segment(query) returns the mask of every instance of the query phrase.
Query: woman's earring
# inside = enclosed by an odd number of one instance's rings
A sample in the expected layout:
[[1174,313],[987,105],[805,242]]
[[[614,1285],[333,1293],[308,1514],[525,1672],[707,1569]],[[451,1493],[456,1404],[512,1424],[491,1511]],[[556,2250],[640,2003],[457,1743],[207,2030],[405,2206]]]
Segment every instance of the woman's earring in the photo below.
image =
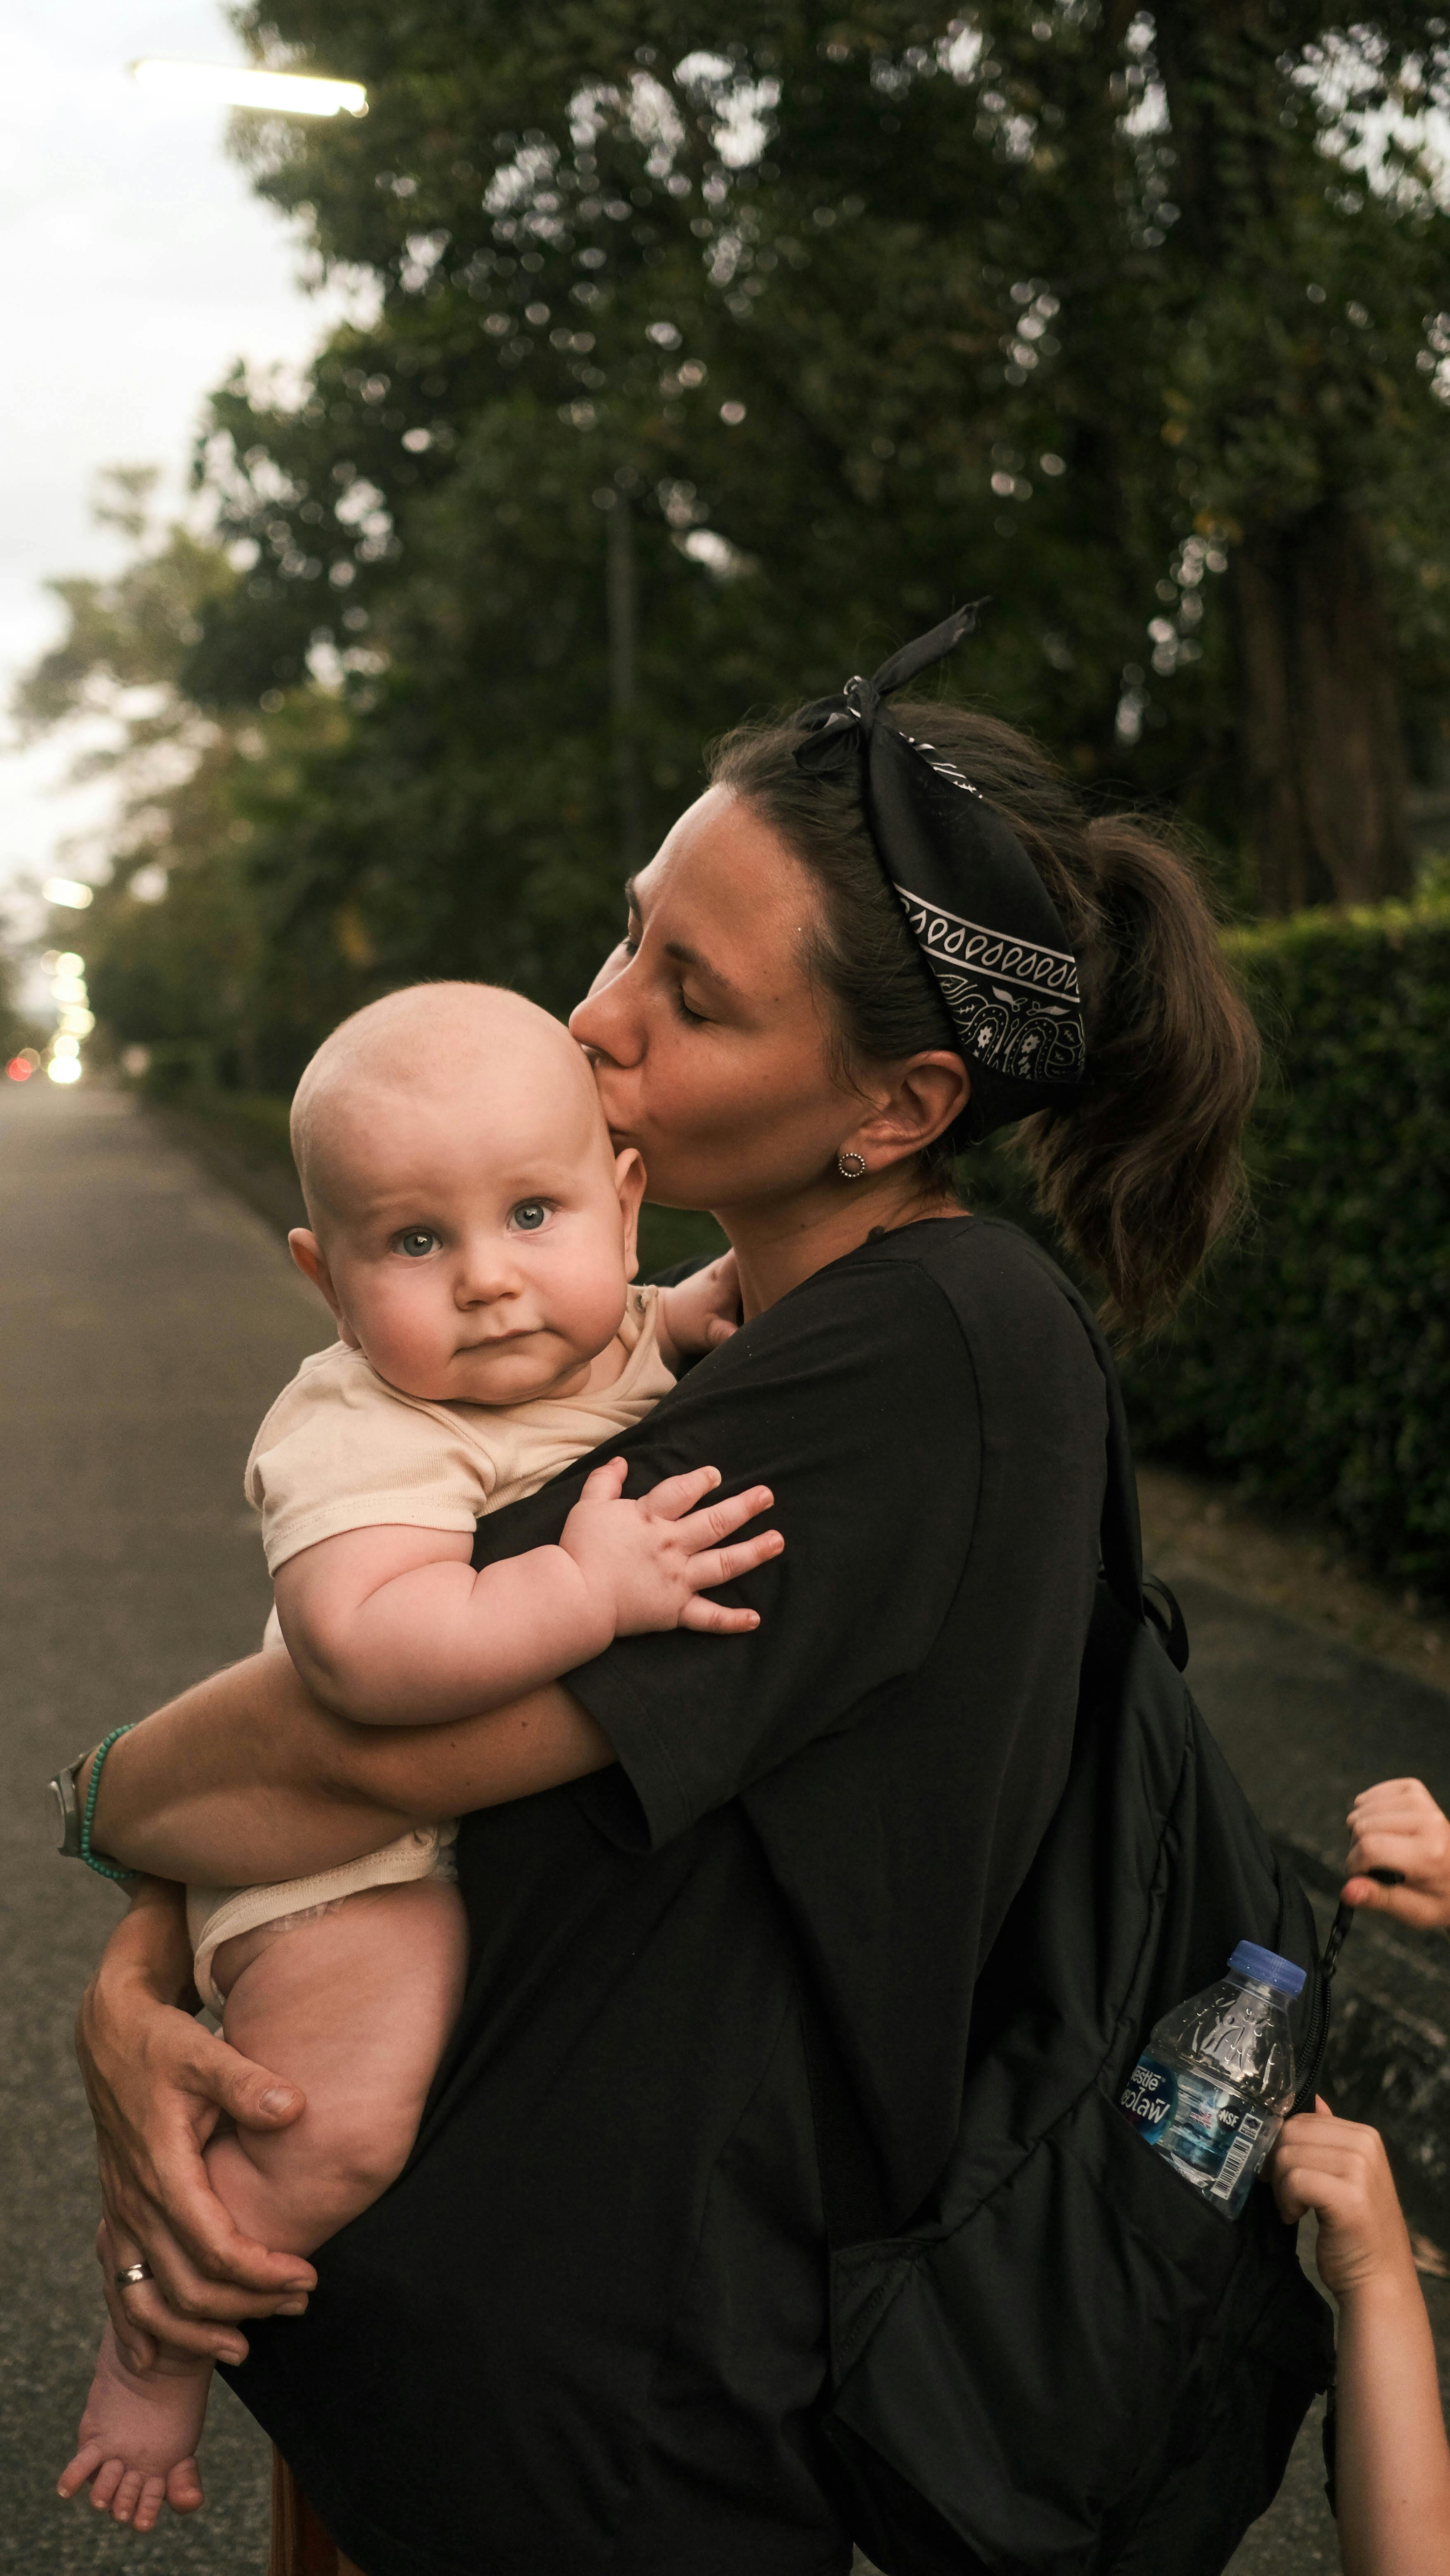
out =
[[837,1168],[842,1178],[849,1182],[859,1180],[867,1171],[866,1159],[858,1152],[851,1150],[838,1153],[837,1160]]

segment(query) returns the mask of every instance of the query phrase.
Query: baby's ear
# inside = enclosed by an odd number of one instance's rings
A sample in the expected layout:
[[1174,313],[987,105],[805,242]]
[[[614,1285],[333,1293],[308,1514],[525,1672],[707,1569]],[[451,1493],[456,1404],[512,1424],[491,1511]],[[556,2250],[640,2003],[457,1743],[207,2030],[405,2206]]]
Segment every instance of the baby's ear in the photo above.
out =
[[341,1311],[325,1256],[315,1234],[309,1228],[293,1228],[288,1235],[289,1250],[296,1266],[322,1296],[338,1320],[343,1321]]
[[637,1149],[627,1148],[615,1156],[615,1183],[624,1224],[624,1250],[626,1277],[633,1280],[638,1270],[637,1243],[638,1221],[646,1183],[646,1170]]

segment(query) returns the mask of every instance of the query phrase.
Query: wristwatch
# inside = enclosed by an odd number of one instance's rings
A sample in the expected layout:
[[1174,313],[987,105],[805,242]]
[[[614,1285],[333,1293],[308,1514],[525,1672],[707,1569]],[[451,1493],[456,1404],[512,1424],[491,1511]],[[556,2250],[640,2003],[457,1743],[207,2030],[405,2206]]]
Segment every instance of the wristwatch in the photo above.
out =
[[52,1825],[56,1847],[63,1857],[82,1858],[82,1815],[77,1783],[79,1773],[93,1748],[88,1749],[53,1776],[48,1787]]
[[[60,1855],[78,1857],[90,1870],[120,1885],[132,1881],[139,1874],[97,1853],[91,1843],[91,1827],[105,1759],[115,1742],[134,1728],[131,1722],[113,1728],[98,1744],[55,1775],[50,1784],[53,1823]],[[78,1773],[87,1761],[92,1766],[84,1803],[79,1796]]]

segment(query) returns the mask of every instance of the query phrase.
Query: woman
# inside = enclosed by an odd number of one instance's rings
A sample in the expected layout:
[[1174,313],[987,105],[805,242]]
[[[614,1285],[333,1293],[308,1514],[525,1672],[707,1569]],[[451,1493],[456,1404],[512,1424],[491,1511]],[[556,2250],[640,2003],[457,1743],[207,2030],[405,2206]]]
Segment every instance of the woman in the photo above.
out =
[[[584,2576],[826,2576],[851,2558],[813,2416],[826,2374],[823,2227],[802,2015],[833,2044],[857,2113],[880,2225],[895,2229],[926,2202],[954,2138],[976,1974],[1050,1815],[1064,1775],[1096,1566],[1106,1424],[1102,1380],[1080,1324],[1020,1237],[964,1215],[951,1192],[952,1147],[1020,1119],[1040,1196],[1130,1325],[1167,1310],[1232,1205],[1257,1048],[1188,863],[1131,822],[1086,820],[1070,790],[1020,736],[965,710],[882,703],[963,631],[959,619],[791,724],[727,737],[710,785],[632,888],[629,930],[574,1019],[617,1139],[642,1150],[656,1201],[715,1209],[737,1252],[744,1324],[624,1443],[632,1488],[700,1459],[773,1488],[786,1554],[745,1586],[763,1624],[736,1648],[681,1635],[622,1641],[563,1685],[478,1721],[432,1730],[352,1730],[309,1701],[282,1658],[255,1659],[186,1694],[111,1755],[95,1843],[154,1874],[109,1949],[83,2012],[83,2048],[101,2139],[107,2273],[143,2262],[202,2348],[239,2364],[241,2389],[347,2558],[370,2576]],[[390,2195],[306,2265],[239,2241],[206,2191],[197,2148],[219,2111],[260,2126],[300,2106],[176,2010],[190,1986],[175,1878],[264,1878],[351,1858],[415,1819],[457,1812],[474,1958],[468,1999],[410,2168]],[[578,1484],[574,1473],[482,1526],[480,1558],[554,1536]],[[111,2288],[119,2333],[141,2352],[156,2290]]]

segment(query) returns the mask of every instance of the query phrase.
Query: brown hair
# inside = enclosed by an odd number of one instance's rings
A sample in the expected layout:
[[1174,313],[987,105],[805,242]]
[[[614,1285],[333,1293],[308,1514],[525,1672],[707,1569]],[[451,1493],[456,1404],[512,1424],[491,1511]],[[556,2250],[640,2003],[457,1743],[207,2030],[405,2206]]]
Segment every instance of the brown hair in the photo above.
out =
[[[1241,1137],[1259,1081],[1259,1034],[1224,960],[1216,918],[1198,867],[1164,829],[1121,815],[1090,816],[1074,788],[1036,745],[1000,720],[954,705],[893,704],[889,720],[929,737],[1009,820],[1040,873],[1079,960],[1089,1052],[1089,1086],[1073,1105],[1024,1119],[1015,1136],[1042,1211],[1105,1286],[1104,1321],[1134,1332],[1166,1319],[1242,1196]],[[841,1075],[956,1043],[950,1019],[881,870],[862,810],[857,770],[809,774],[792,757],[803,731],[792,721],[741,725],[713,748],[710,779],[747,799],[803,862],[820,887],[824,918],[807,963],[833,1009]],[[961,1138],[943,1137],[922,1156],[924,1182],[946,1187]]]

